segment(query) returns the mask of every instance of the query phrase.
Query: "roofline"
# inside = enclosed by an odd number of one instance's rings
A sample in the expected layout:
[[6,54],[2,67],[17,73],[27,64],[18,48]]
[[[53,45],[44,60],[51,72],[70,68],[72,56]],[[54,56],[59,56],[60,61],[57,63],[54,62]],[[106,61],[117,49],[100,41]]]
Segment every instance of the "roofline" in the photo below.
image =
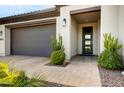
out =
[[[33,20],[25,21],[21,22],[17,22],[4,24],[7,28],[13,28],[18,27],[23,27],[35,25],[42,25],[52,23],[56,23],[56,18],[58,17],[52,17],[50,18],[41,19]],[[24,26],[22,26],[22,25],[23,25]]]
[[69,6],[67,5],[55,5],[55,7],[53,7],[41,10],[37,11],[31,12],[20,14],[9,16],[0,18],[0,25],[10,23],[18,22],[31,20],[40,19],[54,17],[56,17],[60,15],[60,8],[62,7]]
[[5,26],[18,24],[27,23],[35,22],[40,21],[48,20],[52,19],[56,19],[58,17],[51,17],[51,18],[39,19],[26,21],[20,22],[8,23],[4,24]]
[[44,13],[54,11],[56,10],[56,7],[51,7],[53,8],[49,8],[45,9],[32,12],[31,12],[20,14],[10,16],[2,17],[1,16],[0,20],[8,19],[20,17],[31,15],[42,13]]

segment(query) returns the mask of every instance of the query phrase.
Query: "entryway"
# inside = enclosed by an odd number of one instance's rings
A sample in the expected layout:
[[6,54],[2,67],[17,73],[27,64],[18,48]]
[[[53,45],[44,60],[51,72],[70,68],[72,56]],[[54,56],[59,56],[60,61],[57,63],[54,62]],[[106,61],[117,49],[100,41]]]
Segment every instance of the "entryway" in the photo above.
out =
[[95,10],[97,11],[93,10],[95,11],[86,12],[82,13],[84,12],[76,13],[71,15],[71,57],[73,57],[73,56],[78,54],[79,55],[91,56],[94,55],[99,55],[100,51],[100,10]]

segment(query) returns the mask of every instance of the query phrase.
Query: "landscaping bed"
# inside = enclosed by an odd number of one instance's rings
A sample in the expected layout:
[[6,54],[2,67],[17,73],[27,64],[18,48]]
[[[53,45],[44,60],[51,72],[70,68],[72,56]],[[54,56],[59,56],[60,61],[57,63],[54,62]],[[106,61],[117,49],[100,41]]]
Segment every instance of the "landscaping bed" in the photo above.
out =
[[47,86],[45,87],[72,87],[72,86],[60,84],[51,82],[47,82]]
[[101,82],[103,87],[124,87],[124,77],[121,73],[121,71],[117,70],[107,70],[103,68],[99,67],[100,76],[101,78]]
[[71,63],[69,62],[64,62],[64,64],[60,65],[56,65],[50,63],[50,62],[44,65],[47,66],[54,66],[61,67],[65,67]]
[[[48,83],[44,86],[37,86],[40,87],[73,87],[71,86],[65,85],[56,83],[50,82],[46,82]],[[9,86],[4,84],[4,87],[9,87]],[[2,83],[1,85],[0,83],[0,87],[3,87]],[[10,85],[10,87],[11,87],[11,86]]]

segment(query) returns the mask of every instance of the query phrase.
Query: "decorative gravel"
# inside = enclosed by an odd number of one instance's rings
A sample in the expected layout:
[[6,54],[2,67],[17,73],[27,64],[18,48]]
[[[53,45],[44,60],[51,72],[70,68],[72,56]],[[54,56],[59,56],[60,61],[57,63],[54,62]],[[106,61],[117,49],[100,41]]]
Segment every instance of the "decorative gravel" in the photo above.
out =
[[113,70],[107,70],[100,67],[99,68],[101,78],[101,82],[103,87],[124,87],[124,77],[121,73],[121,71]]

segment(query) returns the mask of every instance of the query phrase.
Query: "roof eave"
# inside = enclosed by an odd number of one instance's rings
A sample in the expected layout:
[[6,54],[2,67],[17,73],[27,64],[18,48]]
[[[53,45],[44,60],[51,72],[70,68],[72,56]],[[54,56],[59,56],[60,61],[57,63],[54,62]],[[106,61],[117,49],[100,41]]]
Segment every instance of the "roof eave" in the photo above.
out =
[[43,11],[32,12],[18,15],[8,17],[0,18],[0,24],[4,24],[8,23],[17,22],[30,20],[39,19],[50,17],[60,16],[58,15],[61,14],[57,11],[56,7],[52,7],[52,8],[41,10]]

